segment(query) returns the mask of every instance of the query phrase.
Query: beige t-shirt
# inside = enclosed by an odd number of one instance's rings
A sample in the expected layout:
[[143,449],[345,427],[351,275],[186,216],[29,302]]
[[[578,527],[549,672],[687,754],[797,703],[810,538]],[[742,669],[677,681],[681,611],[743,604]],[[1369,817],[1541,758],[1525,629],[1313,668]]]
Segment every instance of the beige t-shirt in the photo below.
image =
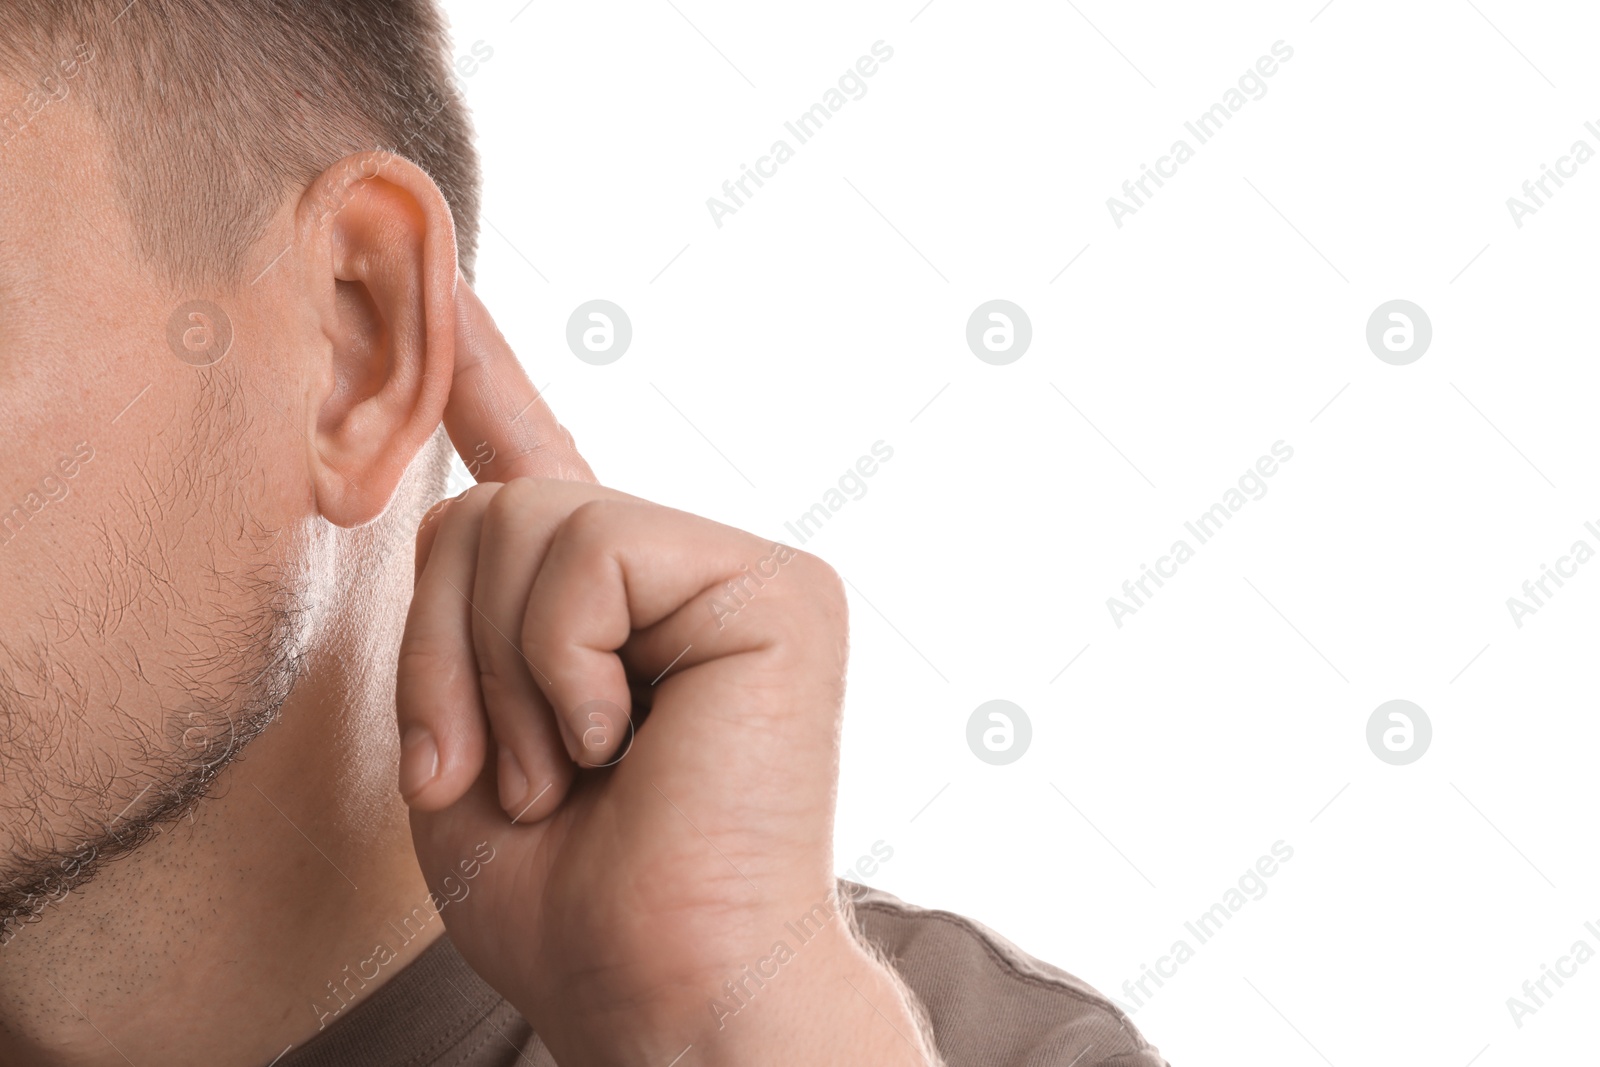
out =
[[[926,1009],[938,1047],[950,1067],[1170,1067],[1112,1002],[1080,979],[1031,957],[983,925],[951,913],[918,908],[884,892],[841,879],[840,895],[852,902],[857,929],[890,963]],[[272,1067],[557,1067],[555,1060],[519,1013],[471,970],[445,935],[368,999],[307,1044],[290,1050]]]

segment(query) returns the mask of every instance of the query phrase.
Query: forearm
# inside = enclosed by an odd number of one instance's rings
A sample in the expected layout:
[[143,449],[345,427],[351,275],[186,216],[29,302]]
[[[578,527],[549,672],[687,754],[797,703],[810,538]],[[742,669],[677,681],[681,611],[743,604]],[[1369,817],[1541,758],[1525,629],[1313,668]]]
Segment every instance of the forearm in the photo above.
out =
[[767,954],[673,989],[670,1003],[618,1005],[590,1012],[569,1003],[561,1023],[540,1030],[562,1067],[747,1067],[754,1062],[769,1067],[945,1067],[929,1037],[917,1002],[890,967],[878,960],[839,918],[804,942],[789,936],[782,953]]
[[746,998],[735,1016],[723,1016],[683,1062],[698,1052],[704,1067],[745,1067],[754,1062],[777,1067],[811,1067],[822,1063],[838,1067],[943,1067],[943,1062],[927,1033],[918,1003],[891,969],[875,958],[842,923],[836,923],[827,944],[808,943],[765,988]]

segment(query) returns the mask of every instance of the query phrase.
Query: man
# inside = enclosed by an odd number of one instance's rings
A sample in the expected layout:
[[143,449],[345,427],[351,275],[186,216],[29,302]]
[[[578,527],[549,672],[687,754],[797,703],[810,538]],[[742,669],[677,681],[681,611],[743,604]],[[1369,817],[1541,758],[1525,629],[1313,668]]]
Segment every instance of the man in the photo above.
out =
[[[833,881],[831,833],[846,632],[839,580],[815,557],[598,486],[469,288],[479,183],[465,113],[451,89],[440,18],[427,0],[6,0],[0,13],[0,410],[6,429],[0,484],[0,1063],[36,1065],[719,1064],[1162,1064],[1108,999],[967,921]],[[438,508],[451,441],[483,484]]]

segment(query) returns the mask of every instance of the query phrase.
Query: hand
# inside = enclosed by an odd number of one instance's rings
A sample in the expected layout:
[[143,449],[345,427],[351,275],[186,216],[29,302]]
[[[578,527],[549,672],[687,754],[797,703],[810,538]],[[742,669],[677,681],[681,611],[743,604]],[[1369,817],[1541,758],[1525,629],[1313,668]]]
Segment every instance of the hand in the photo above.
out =
[[847,639],[845,598],[838,577],[817,558],[728,527],[601,487],[525,376],[477,297],[460,281],[455,375],[445,424],[459,452],[478,458],[480,484],[431,515],[418,535],[418,578],[400,655],[397,708],[402,740],[401,789],[410,806],[418,860],[436,893],[472,866],[471,901],[444,909],[449,935],[466,960],[525,1015],[561,1063],[742,1063],[928,1064],[908,1002],[894,978],[858,945],[835,901],[831,838]]

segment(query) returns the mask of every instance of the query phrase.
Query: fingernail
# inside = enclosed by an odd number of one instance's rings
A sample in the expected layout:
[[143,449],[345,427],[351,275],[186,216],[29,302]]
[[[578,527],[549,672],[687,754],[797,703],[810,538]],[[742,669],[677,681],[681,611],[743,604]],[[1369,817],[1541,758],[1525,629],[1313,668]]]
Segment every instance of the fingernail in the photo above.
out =
[[408,801],[436,778],[439,770],[439,754],[437,745],[431,732],[422,726],[413,724],[406,727],[402,735],[401,744],[402,748],[399,775],[399,789],[403,798]]
[[498,785],[501,804],[507,811],[513,814],[517,813],[526,802],[530,781],[509,745],[501,744],[498,762]]

